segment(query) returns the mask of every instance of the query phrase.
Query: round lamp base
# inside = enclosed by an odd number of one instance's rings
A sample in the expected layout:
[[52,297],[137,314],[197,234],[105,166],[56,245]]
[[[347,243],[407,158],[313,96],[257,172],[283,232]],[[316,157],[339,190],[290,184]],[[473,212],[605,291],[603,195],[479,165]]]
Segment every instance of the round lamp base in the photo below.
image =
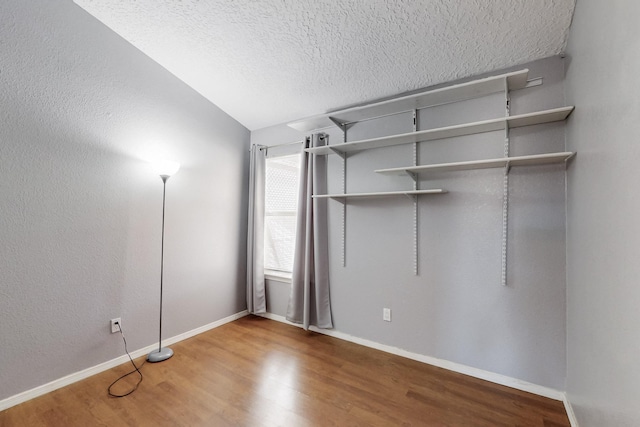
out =
[[160,362],[168,359],[172,357],[173,355],[173,350],[169,348],[162,348],[159,350],[155,350],[148,354],[147,359],[147,361],[155,363],[156,362]]

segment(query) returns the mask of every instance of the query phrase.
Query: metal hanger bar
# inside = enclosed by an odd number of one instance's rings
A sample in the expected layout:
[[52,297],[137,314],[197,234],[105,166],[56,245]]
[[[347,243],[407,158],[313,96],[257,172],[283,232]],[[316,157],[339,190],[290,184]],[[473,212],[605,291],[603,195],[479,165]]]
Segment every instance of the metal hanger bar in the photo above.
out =
[[296,142],[292,142],[279,144],[267,146],[262,146],[258,149],[261,150],[267,150],[270,148],[275,148],[279,147],[295,145],[296,144],[300,144],[300,145],[305,141],[294,141]]

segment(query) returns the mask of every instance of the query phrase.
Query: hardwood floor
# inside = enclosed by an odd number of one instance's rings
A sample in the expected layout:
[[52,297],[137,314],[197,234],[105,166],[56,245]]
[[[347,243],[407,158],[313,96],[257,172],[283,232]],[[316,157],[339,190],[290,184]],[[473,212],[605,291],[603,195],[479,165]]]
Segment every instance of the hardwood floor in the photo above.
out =
[[[106,389],[111,382],[132,368],[126,364],[0,412],[0,426],[292,426],[570,426],[562,403],[354,344],[266,319],[249,316],[171,346],[176,354],[168,361],[142,366],[144,379],[137,391],[124,398],[109,398]],[[133,378],[119,390],[124,392],[133,382]]]

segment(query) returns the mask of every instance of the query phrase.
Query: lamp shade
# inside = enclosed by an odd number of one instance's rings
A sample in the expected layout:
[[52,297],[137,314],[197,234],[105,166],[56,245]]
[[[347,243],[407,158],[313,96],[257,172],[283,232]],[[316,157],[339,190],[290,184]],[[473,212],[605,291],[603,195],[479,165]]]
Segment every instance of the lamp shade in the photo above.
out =
[[154,169],[160,176],[164,176],[169,177],[177,173],[180,167],[180,164],[176,162],[167,160],[157,160],[152,163]]

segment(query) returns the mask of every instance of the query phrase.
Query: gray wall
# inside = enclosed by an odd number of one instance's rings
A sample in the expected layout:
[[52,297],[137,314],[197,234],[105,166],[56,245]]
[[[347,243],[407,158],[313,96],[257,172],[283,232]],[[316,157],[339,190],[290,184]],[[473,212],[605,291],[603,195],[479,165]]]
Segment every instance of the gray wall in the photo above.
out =
[[143,159],[159,151],[183,163],[181,171],[167,182],[167,196],[164,334],[168,338],[244,310],[244,281],[248,130],[69,1],[4,0],[0,6],[0,243],[0,400],[124,354],[120,335],[110,335],[108,319],[121,316],[130,351],[152,344],[157,341],[162,183]]
[[[413,204],[408,198],[349,200],[347,210],[347,267],[341,265],[341,204],[330,201],[330,271],[332,308],[336,330],[358,337],[486,370],[561,390],[565,385],[565,169],[558,166],[513,168],[511,174],[509,264],[508,287],[501,286],[502,173],[500,169],[444,173],[421,182],[421,188],[445,188],[451,192],[445,196],[422,196],[419,200],[420,276],[413,276]],[[398,190],[412,188],[410,178],[382,176],[373,173],[374,169],[408,165],[412,162],[411,145],[371,150],[354,154],[348,158],[348,192]],[[555,57],[525,65],[531,69],[530,77],[544,77],[544,86],[512,92],[512,115],[565,105],[563,91],[564,65],[562,59]],[[494,132],[421,144],[420,164],[502,157],[504,132]],[[420,129],[504,116],[503,96],[496,96],[433,108],[420,114]],[[564,150],[565,125],[561,123],[512,130],[512,156]],[[357,124],[348,131],[348,139],[352,140],[411,131],[413,122],[407,113]],[[252,142],[270,145],[302,139],[302,135],[282,125],[252,132]],[[289,285],[268,282],[269,311],[284,316]],[[341,159],[330,156],[330,192],[341,192]],[[382,307],[391,308],[393,322],[382,321]],[[331,131],[331,142],[342,142],[340,132]]]
[[636,189],[640,174],[637,162],[640,157],[640,56],[639,2],[629,0],[601,1],[579,0],[577,4],[568,46],[569,62],[566,81],[567,101],[578,106],[568,125],[568,148],[578,151],[578,156],[568,175],[568,233],[567,237],[568,301],[568,357],[567,392],[581,426],[640,426],[640,364],[638,358],[640,354],[640,265],[638,261],[640,228],[639,216],[640,202]]

